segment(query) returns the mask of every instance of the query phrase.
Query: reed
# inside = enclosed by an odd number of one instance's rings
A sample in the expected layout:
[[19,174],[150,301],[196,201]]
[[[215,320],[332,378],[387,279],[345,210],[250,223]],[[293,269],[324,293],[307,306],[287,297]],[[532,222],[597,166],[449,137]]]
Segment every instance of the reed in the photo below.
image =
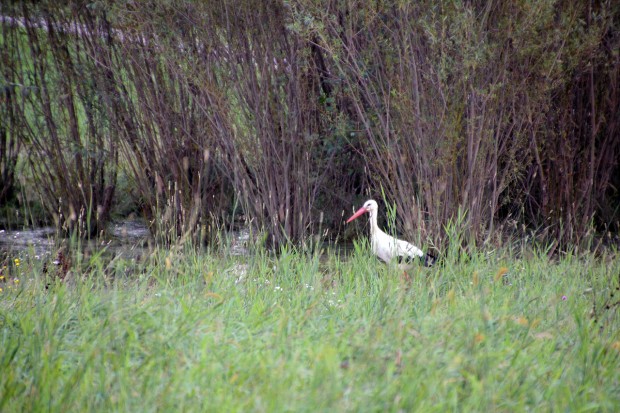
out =
[[[231,4],[227,1],[170,3],[150,2],[142,8],[130,3],[74,3],[61,7],[50,1],[3,4],[0,37],[2,83],[0,87],[0,202],[11,202],[16,193],[32,193],[61,228],[74,232],[80,214],[91,217],[86,237],[101,232],[120,205],[129,203],[152,224],[153,233],[169,244],[197,236],[201,229],[231,224],[233,205],[238,205],[249,223],[276,249],[288,243],[299,245],[323,227],[333,232],[341,223],[340,212],[361,198],[378,198],[383,189],[387,202],[398,209],[396,224],[410,240],[418,237],[443,248],[450,243],[445,226],[462,214],[469,242],[499,246],[504,230],[523,238],[535,229],[538,239],[555,242],[550,253],[585,247],[594,232],[618,232],[619,78],[618,42],[619,10],[615,2],[580,2],[537,0],[532,3],[412,1],[355,5],[340,1],[247,1]],[[16,176],[26,176],[29,191],[16,190]]]
[[509,250],[471,251],[466,259],[453,254],[435,268],[412,270],[412,281],[405,281],[400,272],[373,259],[365,242],[357,242],[349,257],[332,250],[322,257],[285,248],[275,255],[263,249],[244,257],[202,252],[194,248],[156,249],[150,257],[139,262],[95,254],[74,262],[63,280],[42,272],[42,262],[26,258],[3,269],[0,298],[0,399],[1,411],[145,411],[168,410],[199,411],[311,411],[462,410],[466,411],[581,410],[616,411],[619,405],[620,351],[617,293],[620,270],[619,261],[608,254],[601,258],[567,255],[551,261],[543,251],[520,251],[520,258]]

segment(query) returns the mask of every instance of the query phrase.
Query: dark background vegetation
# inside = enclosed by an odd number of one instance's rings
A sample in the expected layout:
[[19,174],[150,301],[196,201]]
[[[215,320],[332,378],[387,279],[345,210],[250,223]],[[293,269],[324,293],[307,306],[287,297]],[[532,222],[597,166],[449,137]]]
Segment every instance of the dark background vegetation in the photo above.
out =
[[86,235],[100,232],[112,217],[136,213],[146,219],[155,235],[168,242],[229,226],[238,215],[266,233],[270,243],[301,242],[327,229],[333,234],[342,229],[342,217],[367,197],[384,198],[397,209],[398,225],[409,239],[442,245],[448,222],[459,222],[470,241],[496,243],[507,237],[533,234],[556,250],[581,243],[596,233],[609,238],[618,232],[620,175],[618,167],[620,144],[620,3],[616,1],[305,1],[89,1],[60,6],[55,1],[7,3],[0,6],[0,203],[6,216],[15,208],[27,212],[27,223],[46,219],[71,232],[83,224]]

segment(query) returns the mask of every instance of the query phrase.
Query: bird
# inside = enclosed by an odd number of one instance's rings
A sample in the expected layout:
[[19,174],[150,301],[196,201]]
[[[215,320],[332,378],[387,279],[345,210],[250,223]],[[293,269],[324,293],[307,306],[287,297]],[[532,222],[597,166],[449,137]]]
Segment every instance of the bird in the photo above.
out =
[[347,224],[366,213],[369,214],[370,231],[371,245],[373,253],[384,262],[389,263],[395,260],[399,261],[399,266],[403,269],[407,268],[407,262],[416,259],[420,259],[426,267],[432,266],[435,261],[435,257],[427,253],[425,254],[421,249],[406,241],[398,239],[387,234],[379,228],[377,223],[378,205],[376,201],[371,199],[365,202],[363,206],[352,215],[346,222]]

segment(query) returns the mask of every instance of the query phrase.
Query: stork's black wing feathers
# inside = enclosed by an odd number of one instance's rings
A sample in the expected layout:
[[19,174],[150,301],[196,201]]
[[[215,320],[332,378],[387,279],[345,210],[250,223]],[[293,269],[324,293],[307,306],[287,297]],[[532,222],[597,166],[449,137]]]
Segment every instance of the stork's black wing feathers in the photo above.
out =
[[428,252],[427,252],[424,257],[420,257],[421,260],[423,260],[424,266],[427,267],[431,267],[436,263],[437,259],[438,258],[434,256]]
[[415,260],[419,258],[425,267],[431,267],[437,262],[437,257],[427,252],[424,256],[419,257],[413,257],[406,255],[398,255],[396,259],[397,259],[398,264],[412,264]]

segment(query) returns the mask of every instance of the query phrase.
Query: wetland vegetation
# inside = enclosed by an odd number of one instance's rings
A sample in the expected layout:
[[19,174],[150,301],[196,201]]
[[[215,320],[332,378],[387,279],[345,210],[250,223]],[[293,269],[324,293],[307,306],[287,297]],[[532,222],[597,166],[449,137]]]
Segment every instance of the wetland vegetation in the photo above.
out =
[[[620,262],[618,258],[620,207],[620,3],[611,1],[393,1],[216,1],[210,2],[16,2],[0,5],[0,411],[620,411]],[[433,268],[414,267],[406,273],[371,256],[364,224],[345,225],[343,220],[369,197],[381,202],[381,227],[435,253],[440,258]]]

